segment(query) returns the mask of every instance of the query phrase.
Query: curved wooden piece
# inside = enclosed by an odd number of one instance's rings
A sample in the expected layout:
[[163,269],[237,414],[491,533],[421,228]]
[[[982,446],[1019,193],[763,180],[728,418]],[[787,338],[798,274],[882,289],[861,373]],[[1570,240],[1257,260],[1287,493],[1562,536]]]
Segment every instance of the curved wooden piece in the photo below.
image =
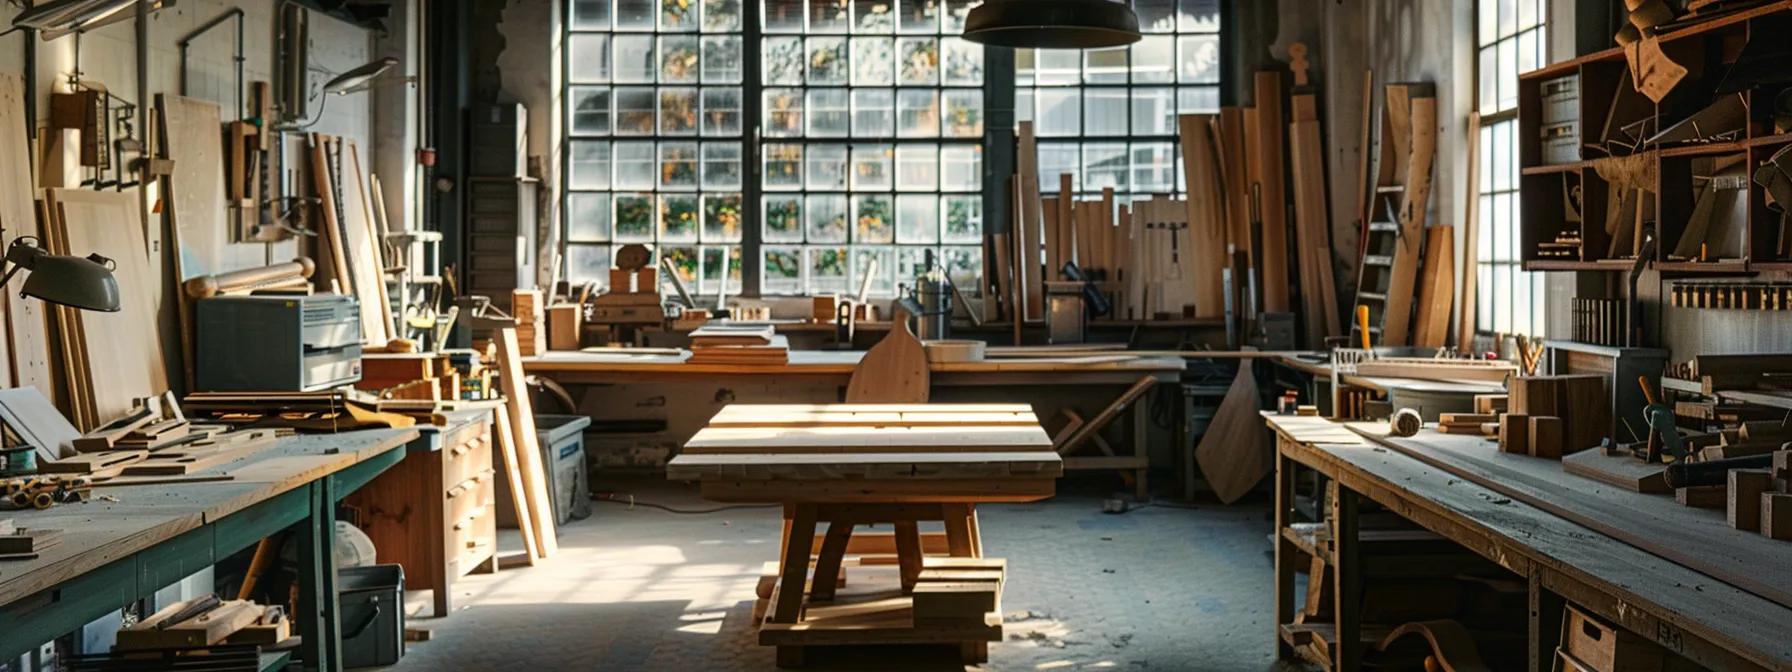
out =
[[1434,620],[1406,623],[1393,631],[1382,641],[1379,649],[1387,652],[1397,645],[1405,645],[1403,639],[1410,640],[1415,636],[1423,639],[1431,652],[1431,656],[1445,672],[1491,672],[1491,668],[1481,661],[1472,635],[1462,624],[1454,620]]
[[930,370],[923,345],[910,330],[906,316],[897,315],[889,332],[880,342],[869,350],[853,372],[846,390],[846,403],[926,403],[930,395]]

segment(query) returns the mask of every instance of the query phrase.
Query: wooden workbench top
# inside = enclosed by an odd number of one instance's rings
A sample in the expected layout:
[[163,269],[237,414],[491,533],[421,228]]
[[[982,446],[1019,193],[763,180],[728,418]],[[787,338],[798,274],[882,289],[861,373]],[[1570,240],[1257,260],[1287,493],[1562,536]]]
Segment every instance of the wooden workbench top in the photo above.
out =
[[[197,473],[227,472],[233,479],[224,481],[103,487],[95,490],[95,499],[84,503],[61,504],[45,510],[7,512],[17,527],[64,530],[63,540],[43,551],[38,559],[0,563],[0,603],[5,605],[147,548],[385,452],[399,449],[420,435],[415,429],[381,429],[334,434],[308,435],[282,438],[273,446],[244,459]],[[101,496],[117,498],[116,502],[100,500]]]
[[[1792,573],[1792,543],[1776,542],[1725,526],[1723,513],[1679,506],[1669,497],[1628,492],[1562,472],[1559,462],[1503,453],[1481,438],[1426,432],[1408,439],[1386,437],[1385,423],[1332,423],[1319,418],[1266,415],[1267,423],[1298,446],[1291,455],[1356,489],[1397,493],[1399,499],[1420,502],[1413,508],[1495,541],[1471,544],[1478,552],[1499,554],[1501,563],[1521,573],[1538,564],[1573,578],[1662,620],[1665,627],[1688,630],[1767,669],[1792,670],[1792,641],[1784,637],[1784,624],[1792,622],[1792,607],[1713,575],[1725,566],[1753,578],[1749,582],[1786,586]],[[1339,428],[1362,430],[1356,441],[1337,432]],[[1531,498],[1554,503],[1539,507]],[[1658,551],[1676,549],[1676,558]]]

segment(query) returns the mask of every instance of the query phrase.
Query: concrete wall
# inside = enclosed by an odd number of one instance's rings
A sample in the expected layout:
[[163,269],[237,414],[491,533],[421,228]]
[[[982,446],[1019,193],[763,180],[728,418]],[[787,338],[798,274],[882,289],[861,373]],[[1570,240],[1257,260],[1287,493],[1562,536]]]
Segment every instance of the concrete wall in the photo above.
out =
[[562,21],[565,13],[563,0],[509,0],[503,4],[496,30],[502,37],[502,50],[496,57],[498,91],[495,98],[500,102],[521,102],[529,111],[527,131],[531,175],[541,180],[538,208],[539,226],[537,234],[540,281],[546,285],[553,267],[551,263],[560,243],[559,210],[562,134],[562,90],[559,85],[562,62]]

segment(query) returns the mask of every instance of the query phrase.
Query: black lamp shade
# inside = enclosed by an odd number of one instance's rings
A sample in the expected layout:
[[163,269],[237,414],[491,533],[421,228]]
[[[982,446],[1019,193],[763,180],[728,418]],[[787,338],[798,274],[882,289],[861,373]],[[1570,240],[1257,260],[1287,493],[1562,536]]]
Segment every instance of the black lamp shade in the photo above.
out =
[[21,290],[22,294],[52,303],[65,305],[88,311],[115,312],[120,309],[119,288],[112,272],[107,266],[92,259],[69,256],[41,255],[36,258]]
[[989,0],[967,14],[963,36],[966,40],[989,45],[1022,48],[1082,49],[1124,46],[1142,40],[1137,16],[1128,4],[1106,0]]

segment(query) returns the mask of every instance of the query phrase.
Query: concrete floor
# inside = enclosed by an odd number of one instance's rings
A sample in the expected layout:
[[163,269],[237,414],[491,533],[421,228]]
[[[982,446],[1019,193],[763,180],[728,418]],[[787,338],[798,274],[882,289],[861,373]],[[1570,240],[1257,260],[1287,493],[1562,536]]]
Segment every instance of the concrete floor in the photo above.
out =
[[[1062,496],[1040,504],[980,506],[986,555],[1007,558],[1010,575],[1003,597],[1007,640],[991,646],[988,670],[1273,670],[1272,585],[1268,508],[1265,504],[1190,509],[1150,507],[1119,515],[1102,514],[1097,498]],[[780,520],[777,508],[744,509],[700,515],[678,515],[652,509],[594,502],[593,517],[560,528],[560,553],[535,568],[472,576],[456,585],[456,611],[445,619],[411,619],[410,627],[431,629],[432,641],[411,644],[407,657],[391,670],[775,670],[773,649],[759,646],[749,622],[762,563],[776,558]],[[810,670],[963,670],[953,650],[916,647],[824,649],[810,655]],[[695,488],[658,484],[633,490],[638,499],[680,508],[703,509],[715,506],[696,497]]]

